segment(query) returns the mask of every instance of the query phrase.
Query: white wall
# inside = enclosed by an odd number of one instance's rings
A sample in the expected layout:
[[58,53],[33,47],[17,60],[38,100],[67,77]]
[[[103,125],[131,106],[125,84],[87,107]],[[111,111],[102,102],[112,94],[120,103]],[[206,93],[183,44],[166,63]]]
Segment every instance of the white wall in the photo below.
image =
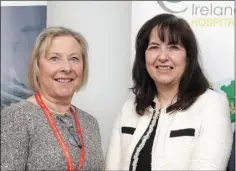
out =
[[113,1],[90,1],[86,2],[82,1],[72,1],[68,2],[64,1],[48,1],[47,4],[48,8],[47,13],[47,25],[52,26],[59,25],[68,27],[80,32],[84,35],[88,42],[89,46],[89,78],[87,87],[78,92],[74,97],[72,101],[73,104],[91,114],[97,118],[99,122],[102,139],[102,143],[104,154],[106,152],[111,132],[115,117],[120,111],[127,97],[131,74],[130,70],[131,22],[131,2]]

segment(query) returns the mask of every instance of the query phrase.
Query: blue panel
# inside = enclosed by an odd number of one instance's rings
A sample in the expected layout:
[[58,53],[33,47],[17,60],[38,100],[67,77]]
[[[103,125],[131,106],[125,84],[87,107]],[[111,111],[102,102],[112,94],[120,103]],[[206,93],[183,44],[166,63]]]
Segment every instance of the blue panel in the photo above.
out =
[[27,71],[28,59],[36,38],[40,31],[46,27],[47,6],[2,6],[1,9],[1,108],[12,103],[17,102],[30,96],[33,92],[28,88],[27,81]]

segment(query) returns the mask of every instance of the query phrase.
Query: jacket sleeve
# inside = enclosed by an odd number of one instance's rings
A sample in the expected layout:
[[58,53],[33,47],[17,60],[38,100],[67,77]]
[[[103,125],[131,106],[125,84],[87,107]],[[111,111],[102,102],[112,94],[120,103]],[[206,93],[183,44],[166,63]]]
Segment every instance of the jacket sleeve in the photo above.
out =
[[202,109],[202,124],[199,137],[198,137],[195,149],[193,153],[189,170],[226,170],[232,146],[233,135],[231,123],[229,115],[230,112],[228,100],[227,100],[226,96],[219,95],[219,97],[215,100],[209,99],[213,101],[205,105]]
[[24,119],[24,114],[21,113],[19,109],[14,109],[10,107],[9,109],[7,106],[7,109],[3,109],[1,113],[1,169],[2,171],[9,170],[25,170],[26,168],[28,153],[28,146],[29,138],[27,130],[27,125],[25,117]]
[[109,143],[108,149],[106,155],[106,159],[105,170],[120,170],[121,160],[121,129],[120,124],[121,114],[117,115],[113,128],[111,136]]

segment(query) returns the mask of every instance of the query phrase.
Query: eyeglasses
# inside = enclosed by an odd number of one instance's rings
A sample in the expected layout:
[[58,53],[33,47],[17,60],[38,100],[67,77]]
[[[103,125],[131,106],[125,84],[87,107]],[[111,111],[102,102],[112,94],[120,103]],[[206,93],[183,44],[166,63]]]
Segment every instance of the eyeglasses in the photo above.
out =
[[70,135],[67,141],[70,145],[77,147],[79,147],[81,149],[82,147],[78,134],[75,130],[75,128],[73,126],[73,119],[72,121],[71,116],[65,115],[61,116],[56,116],[56,118],[59,122],[60,120],[61,125],[65,128],[67,129],[70,134]]

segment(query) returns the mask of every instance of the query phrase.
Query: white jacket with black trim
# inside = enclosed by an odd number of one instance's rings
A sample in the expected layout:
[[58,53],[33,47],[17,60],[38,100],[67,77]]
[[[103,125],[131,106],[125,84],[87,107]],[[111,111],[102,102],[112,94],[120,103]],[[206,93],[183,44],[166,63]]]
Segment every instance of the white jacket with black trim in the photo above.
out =
[[[209,89],[197,99],[197,100],[191,107],[184,111],[179,111],[169,115],[164,108],[161,110],[152,150],[152,159],[151,166],[152,170],[224,170],[226,169],[232,147],[233,133],[230,120],[230,114],[229,104],[226,95]],[[143,116],[140,116],[136,114],[134,103],[134,98],[130,98],[124,105],[121,112],[117,117],[110,140],[108,150],[106,156],[106,166],[105,170],[132,170],[133,153],[138,142],[142,137],[150,122],[153,114],[154,109],[150,106],[147,113]],[[159,106],[157,98],[155,98],[156,107]]]

